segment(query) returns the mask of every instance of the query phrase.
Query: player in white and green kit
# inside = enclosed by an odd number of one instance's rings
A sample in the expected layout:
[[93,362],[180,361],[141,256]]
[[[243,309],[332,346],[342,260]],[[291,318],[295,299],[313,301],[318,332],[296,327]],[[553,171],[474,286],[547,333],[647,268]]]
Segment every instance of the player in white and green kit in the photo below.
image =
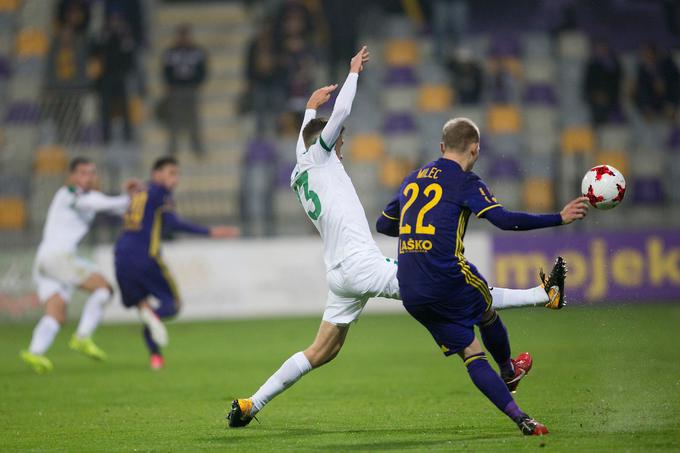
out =
[[[324,258],[329,289],[327,303],[316,339],[308,348],[291,356],[260,388],[251,398],[234,400],[228,417],[230,427],[245,427],[259,411],[273,398],[292,385],[310,370],[319,367],[335,358],[342,347],[351,324],[358,319],[367,301],[374,296],[400,300],[396,261],[385,257],[375,243],[363,208],[353,185],[342,164],[343,124],[350,114],[359,75],[369,58],[368,48],[364,47],[351,60],[349,74],[338,95],[332,114],[328,120],[316,118],[316,109],[327,102],[338,85],[330,85],[316,90],[309,99],[296,149],[297,164],[291,176],[291,187],[298,196],[305,211],[319,232],[324,244]],[[549,297],[541,286],[527,290],[493,289],[494,308],[529,305],[549,302]]]

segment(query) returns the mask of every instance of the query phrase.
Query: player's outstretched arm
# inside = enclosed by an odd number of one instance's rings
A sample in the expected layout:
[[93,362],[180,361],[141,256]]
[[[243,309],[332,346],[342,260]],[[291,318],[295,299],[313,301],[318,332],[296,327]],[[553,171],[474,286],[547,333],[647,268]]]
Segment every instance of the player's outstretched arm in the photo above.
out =
[[109,212],[121,215],[127,210],[130,202],[130,196],[126,194],[115,196],[106,195],[98,191],[92,191],[79,195],[76,199],[74,205],[77,209],[94,212]]
[[370,54],[366,46],[363,46],[359,52],[353,57],[350,63],[350,72],[337,97],[333,111],[326,125],[322,131],[320,137],[320,143],[328,152],[332,149],[342,129],[344,122],[350,114],[353,101],[356,93],[358,74],[363,71],[364,63],[368,62],[370,58]]
[[305,127],[310,121],[316,117],[317,110],[329,100],[332,92],[337,88],[337,84],[325,86],[314,91],[308,100],[296,147],[297,153],[303,153],[306,149],[304,142],[302,133]]
[[520,231],[544,228],[562,225],[571,223],[576,220],[583,219],[587,214],[588,208],[584,201],[588,199],[584,197],[580,197],[569,202],[559,214],[533,214],[522,212],[517,212],[509,211],[500,206],[490,210],[486,213],[485,218],[500,229]]

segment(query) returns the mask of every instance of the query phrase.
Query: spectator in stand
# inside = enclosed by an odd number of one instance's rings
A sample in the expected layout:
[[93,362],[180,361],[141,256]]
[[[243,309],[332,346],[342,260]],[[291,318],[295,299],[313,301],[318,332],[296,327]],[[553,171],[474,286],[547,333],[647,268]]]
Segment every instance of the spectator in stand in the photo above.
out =
[[641,49],[641,58],[637,68],[637,74],[634,92],[634,101],[636,106],[647,120],[652,120],[664,117],[671,118],[675,117],[680,99],[680,74],[676,65],[668,53],[661,54],[654,45],[647,45]]
[[476,104],[481,101],[483,81],[483,73],[480,64],[474,60],[472,53],[467,49],[459,49],[456,53],[456,57],[448,61],[448,67],[452,80],[452,84],[456,94],[456,99],[458,103],[465,105]]
[[611,120],[612,115],[620,110],[620,93],[622,77],[622,69],[618,58],[605,42],[595,42],[590,57],[587,63],[583,85],[583,91],[584,99],[590,109],[592,122],[596,127]]
[[84,35],[87,31],[90,21],[90,0],[60,0],[57,6],[57,22],[60,27],[68,27],[77,35]]
[[129,76],[134,69],[134,59],[135,43],[128,26],[120,14],[112,14],[107,20],[102,38],[95,44],[93,53],[98,69],[94,71],[95,77],[95,85],[100,98],[100,103],[102,130],[102,137],[105,143],[110,143],[112,136],[112,119],[116,116],[121,116],[123,123],[123,137],[126,142],[132,141],[133,135],[129,108],[127,84]]
[[314,80],[314,72],[316,68],[316,59],[313,35],[313,25],[310,12],[299,0],[287,0],[282,6],[278,15],[280,19],[274,32],[277,54],[281,56],[281,62],[284,73],[287,77],[286,83],[287,109],[299,112],[304,111],[308,93]]
[[185,24],[178,27],[174,44],[163,53],[163,74],[167,89],[166,98],[168,113],[169,152],[174,155],[177,151],[178,133],[186,130],[189,134],[193,150],[196,155],[201,155],[205,152],[201,135],[200,120],[200,88],[206,79],[207,73],[207,53],[193,41],[190,26]]
[[74,140],[79,130],[81,111],[81,97],[85,89],[89,88],[89,81],[86,76],[87,51],[83,37],[75,32],[73,28],[63,25],[58,29],[47,58],[45,109],[55,122],[57,133],[57,142],[67,144]]
[[275,53],[275,47],[273,39],[273,28],[271,22],[265,22],[249,46],[246,64],[246,88],[241,111],[253,110],[256,117],[256,130],[266,132],[273,128],[274,123],[280,112],[285,98],[286,75],[282,73],[280,60]]
[[359,17],[362,7],[360,0],[323,0],[322,3],[324,16],[328,26],[328,46],[329,80],[338,80],[339,75],[339,71],[346,72],[346,62],[350,60],[354,55],[358,46],[357,40],[359,21]]

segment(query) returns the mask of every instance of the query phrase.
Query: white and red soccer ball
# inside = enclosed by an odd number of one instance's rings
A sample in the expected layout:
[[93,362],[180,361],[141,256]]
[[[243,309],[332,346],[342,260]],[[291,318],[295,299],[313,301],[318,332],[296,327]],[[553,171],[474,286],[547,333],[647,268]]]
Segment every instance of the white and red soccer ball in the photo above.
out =
[[622,174],[615,168],[609,165],[599,165],[590,169],[585,175],[581,184],[581,188],[583,196],[587,197],[590,205],[598,209],[611,209],[618,205],[623,199],[626,189],[626,183]]

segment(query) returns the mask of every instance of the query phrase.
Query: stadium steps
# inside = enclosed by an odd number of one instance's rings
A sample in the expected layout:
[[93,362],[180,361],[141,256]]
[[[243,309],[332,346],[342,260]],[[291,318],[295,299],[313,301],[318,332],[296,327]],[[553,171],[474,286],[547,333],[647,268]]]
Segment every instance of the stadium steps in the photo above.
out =
[[[214,219],[225,221],[238,218],[238,199],[240,183],[240,160],[246,137],[243,132],[243,124],[236,111],[236,104],[243,85],[242,76],[246,44],[251,34],[252,26],[246,11],[240,3],[230,3],[192,2],[191,5],[161,5],[156,13],[153,35],[154,46],[146,56],[146,65],[149,78],[149,104],[147,108],[151,113],[155,104],[164,94],[165,88],[161,75],[161,61],[164,50],[172,43],[176,27],[186,22],[192,25],[194,40],[207,50],[209,61],[209,77],[202,89],[201,117],[206,155],[200,158],[193,155],[189,149],[187,137],[181,137],[178,157],[181,161],[183,178],[177,193],[178,208],[181,214],[201,220]],[[142,159],[143,171],[147,171],[153,160],[167,152],[167,132],[158,121],[151,119],[140,128],[143,146]]]

